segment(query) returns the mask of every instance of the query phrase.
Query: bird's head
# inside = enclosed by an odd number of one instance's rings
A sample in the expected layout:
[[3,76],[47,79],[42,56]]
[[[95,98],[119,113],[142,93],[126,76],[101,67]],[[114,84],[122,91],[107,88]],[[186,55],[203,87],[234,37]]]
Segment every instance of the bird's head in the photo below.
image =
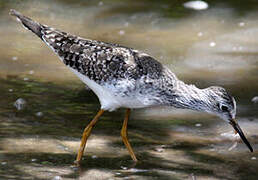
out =
[[252,153],[253,151],[253,150],[250,144],[246,138],[243,132],[238,124],[235,119],[236,113],[236,102],[234,98],[223,88],[221,87],[213,86],[208,88],[207,88],[210,101],[210,108],[209,112],[214,114],[218,116],[230,124],[231,124],[234,129],[239,135],[243,141],[247,146],[250,150]]
[[221,118],[226,121],[231,121],[229,120],[235,119],[236,113],[236,104],[235,100],[224,88],[215,86],[213,86],[208,88],[207,87],[208,92],[208,96],[210,100],[210,103],[211,107],[210,112],[215,114]]

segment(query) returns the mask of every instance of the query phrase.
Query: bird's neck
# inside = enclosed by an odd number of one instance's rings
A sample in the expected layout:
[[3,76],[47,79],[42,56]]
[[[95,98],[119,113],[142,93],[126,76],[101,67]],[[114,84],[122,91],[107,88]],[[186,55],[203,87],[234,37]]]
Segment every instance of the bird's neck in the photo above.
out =
[[172,106],[179,108],[195,110],[200,111],[204,111],[209,112],[209,108],[210,102],[208,101],[209,97],[209,94],[206,89],[200,89],[193,85],[189,85],[179,80],[175,83],[175,85],[173,89],[174,98],[173,99],[174,102],[171,103],[171,107]]

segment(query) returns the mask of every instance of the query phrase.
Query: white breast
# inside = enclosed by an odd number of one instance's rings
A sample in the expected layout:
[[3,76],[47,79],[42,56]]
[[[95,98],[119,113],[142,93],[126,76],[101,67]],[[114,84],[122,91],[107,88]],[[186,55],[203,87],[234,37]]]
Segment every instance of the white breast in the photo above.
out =
[[127,96],[129,97],[120,97],[119,94],[115,94],[116,90],[114,89],[115,87],[111,85],[102,86],[91,80],[86,76],[85,76],[82,74],[71,68],[69,68],[72,72],[76,74],[80,79],[82,81],[98,96],[101,105],[101,109],[110,111],[114,111],[116,109],[121,107],[130,108],[141,108],[149,106],[149,105],[141,101],[140,99],[133,97]]

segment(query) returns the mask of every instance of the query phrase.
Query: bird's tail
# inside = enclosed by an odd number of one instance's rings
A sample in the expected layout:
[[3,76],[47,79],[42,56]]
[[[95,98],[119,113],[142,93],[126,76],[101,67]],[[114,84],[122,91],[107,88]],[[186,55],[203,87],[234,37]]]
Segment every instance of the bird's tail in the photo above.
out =
[[17,17],[17,20],[21,22],[26,29],[28,29],[34,33],[42,39],[42,25],[40,23],[36,22],[29,18],[23,15],[17,11],[13,9],[10,10],[10,15]]

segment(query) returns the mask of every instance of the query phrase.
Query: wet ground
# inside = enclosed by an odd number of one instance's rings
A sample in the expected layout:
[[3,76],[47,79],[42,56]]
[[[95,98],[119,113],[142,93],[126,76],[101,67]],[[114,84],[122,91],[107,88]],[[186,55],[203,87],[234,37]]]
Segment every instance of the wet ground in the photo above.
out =
[[[0,125],[0,179],[147,179],[258,179],[258,173],[258,139],[258,103],[253,102],[252,98],[258,95],[258,26],[257,16],[258,4],[253,1],[226,1],[208,1],[208,9],[200,11],[185,8],[182,1],[163,1],[158,3],[154,1],[72,1],[59,0],[51,1],[19,1],[0,1]],[[140,162],[134,165],[120,138],[120,131],[125,110],[122,109],[112,113],[105,113],[94,129],[88,142],[81,168],[75,168],[72,164],[76,156],[82,131],[99,109],[97,97],[80,82],[36,36],[22,28],[8,13],[10,8],[16,9],[38,21],[83,37],[117,43],[147,52],[166,65],[183,80],[203,88],[212,85],[222,86],[229,90],[237,102],[237,120],[255,149],[253,154],[240,141],[235,148],[230,148],[234,142],[233,131],[229,125],[216,117],[205,114],[166,108],[156,108],[133,111],[128,127],[130,141]],[[20,103],[18,109],[13,104],[20,98]]]

